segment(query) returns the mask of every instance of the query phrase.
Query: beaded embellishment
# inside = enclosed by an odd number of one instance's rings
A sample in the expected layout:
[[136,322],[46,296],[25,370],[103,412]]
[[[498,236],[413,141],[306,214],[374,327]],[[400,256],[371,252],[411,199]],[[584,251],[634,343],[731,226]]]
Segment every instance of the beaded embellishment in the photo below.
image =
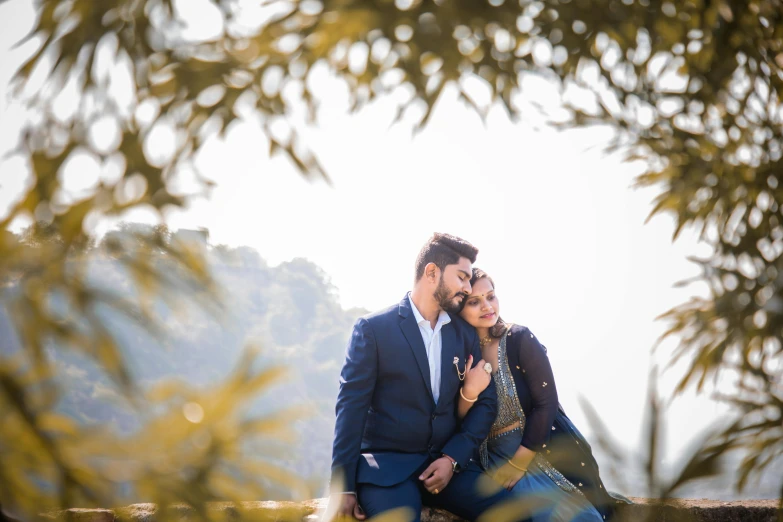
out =
[[[511,329],[509,326],[506,334],[501,339],[498,346],[498,370],[493,381],[497,391],[498,413],[490,431],[499,431],[518,422],[518,427],[499,434],[494,437],[489,437],[483,441],[479,449],[481,463],[485,470],[489,468],[488,441],[520,431],[524,433],[526,417],[519,401],[513,376],[509,365],[506,346],[506,338]],[[531,464],[535,466],[552,479],[558,487],[564,491],[571,493],[575,492],[583,496],[582,492],[559,472],[541,453],[537,453]]]

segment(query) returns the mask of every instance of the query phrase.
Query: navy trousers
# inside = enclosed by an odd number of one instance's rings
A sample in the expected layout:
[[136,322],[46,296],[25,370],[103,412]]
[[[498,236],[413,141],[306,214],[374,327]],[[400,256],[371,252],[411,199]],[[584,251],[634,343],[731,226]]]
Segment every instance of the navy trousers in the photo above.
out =
[[408,508],[412,511],[408,520],[420,522],[422,506],[427,506],[444,509],[464,519],[472,521],[488,509],[513,497],[511,493],[502,488],[498,490],[496,485],[491,491],[486,491],[492,482],[487,475],[482,473],[481,468],[471,461],[469,466],[459,473],[454,474],[445,489],[437,495],[430,494],[424,487],[423,482],[418,477],[432,462],[428,461],[402,482],[393,486],[387,487],[364,483],[357,484],[358,502],[369,518],[386,511],[403,507]]

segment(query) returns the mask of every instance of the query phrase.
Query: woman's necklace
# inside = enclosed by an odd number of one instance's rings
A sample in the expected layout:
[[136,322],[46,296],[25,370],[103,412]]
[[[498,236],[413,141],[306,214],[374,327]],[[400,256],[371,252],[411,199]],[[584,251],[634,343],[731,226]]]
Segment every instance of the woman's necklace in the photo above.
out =
[[492,341],[492,336],[488,335],[480,339],[480,348],[482,349],[489,345]]

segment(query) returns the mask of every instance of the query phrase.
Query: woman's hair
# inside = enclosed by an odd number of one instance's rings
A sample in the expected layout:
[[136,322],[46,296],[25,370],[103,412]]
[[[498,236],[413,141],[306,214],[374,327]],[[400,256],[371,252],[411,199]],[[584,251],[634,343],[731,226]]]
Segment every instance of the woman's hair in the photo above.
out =
[[[510,326],[500,317],[498,317],[498,321],[489,331],[489,335],[495,338],[499,338],[502,337]],[[479,268],[475,267],[472,270],[472,276],[470,282],[471,286],[472,286],[481,279],[487,279],[491,284],[493,289],[495,289],[495,284],[491,277],[485,272]],[[462,300],[462,308],[467,304],[468,298]]]

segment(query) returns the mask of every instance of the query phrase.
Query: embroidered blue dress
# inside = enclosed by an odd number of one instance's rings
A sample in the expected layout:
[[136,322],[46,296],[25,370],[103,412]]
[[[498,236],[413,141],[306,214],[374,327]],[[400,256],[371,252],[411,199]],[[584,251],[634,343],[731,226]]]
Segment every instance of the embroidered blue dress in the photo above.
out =
[[[551,371],[548,361],[531,361],[530,371],[515,364],[516,372],[512,372],[507,349],[507,340],[512,333],[519,338],[526,335],[533,337],[526,328],[513,326],[501,337],[498,348],[498,368],[493,380],[498,399],[498,414],[488,437],[478,450],[483,469],[490,471],[506,464],[522,444],[537,452],[526,473],[511,490],[525,499],[521,505],[530,512],[531,522],[602,522],[606,517],[587,498],[581,489],[585,485],[581,480],[575,485],[552,465],[546,456],[552,452],[547,447],[551,437],[548,432],[556,429],[557,396]],[[541,352],[531,355],[546,358],[545,349],[535,341]],[[523,383],[515,383],[524,372]],[[554,408],[546,403],[554,399]],[[526,408],[530,414],[530,419],[524,413]],[[520,394],[525,402],[525,409],[520,399]]]

